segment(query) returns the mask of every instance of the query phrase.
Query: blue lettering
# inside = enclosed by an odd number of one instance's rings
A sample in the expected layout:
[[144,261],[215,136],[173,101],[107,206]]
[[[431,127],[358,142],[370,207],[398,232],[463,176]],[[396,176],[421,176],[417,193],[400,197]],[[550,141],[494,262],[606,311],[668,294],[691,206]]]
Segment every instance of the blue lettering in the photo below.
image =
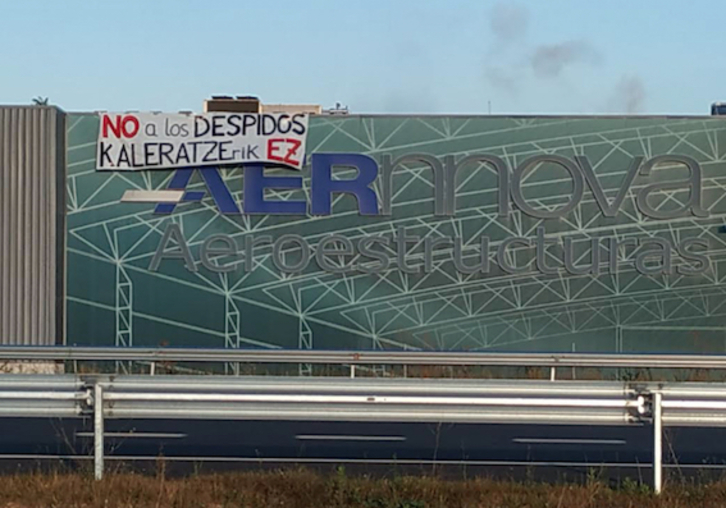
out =
[[[224,181],[217,167],[177,169],[167,188],[186,191],[179,202],[188,202],[201,201],[207,193],[203,191],[187,191],[194,172],[198,171],[202,178],[220,213],[238,215],[243,214],[305,215],[307,211],[307,202],[300,200],[265,200],[265,189],[303,189],[303,178],[299,176],[265,176],[263,164],[244,164],[243,212]],[[340,193],[352,194],[356,198],[360,215],[379,215],[377,196],[372,186],[378,175],[378,166],[374,159],[366,155],[358,154],[335,153],[331,154],[313,154],[311,164],[312,168],[311,215],[331,215],[333,194]],[[343,166],[357,169],[358,173],[354,178],[343,180],[333,179],[333,166]],[[174,211],[177,203],[156,203],[155,214],[169,214]],[[229,150],[227,145],[219,148],[223,160],[228,158]],[[166,159],[170,157],[162,148],[160,156]],[[190,157],[185,149],[184,158]]]
[[[224,182],[217,168],[200,168],[199,171],[220,212],[224,214],[242,214],[236,203],[232,194]],[[175,173],[168,187],[171,190],[185,190],[190,182],[194,169],[179,169]],[[177,203],[158,203],[155,208],[155,214],[169,214],[173,212]],[[182,202],[187,202],[200,201],[204,197],[204,193],[200,191],[187,191],[182,198]]]
[[232,194],[223,180],[217,168],[212,167],[210,168],[201,168],[199,170],[220,212],[224,214],[242,214],[236,203]]
[[[192,169],[179,169],[174,174],[167,188],[169,190],[185,190],[190,180],[194,170]],[[176,209],[176,203],[158,203],[155,208],[154,213],[157,214],[170,214]],[[186,193],[182,200],[185,201]]]
[[259,164],[245,165],[244,178],[244,212],[248,214],[269,214],[304,215],[306,211],[306,203],[302,201],[266,201],[264,195],[265,189],[302,189],[302,177],[272,177],[264,175],[264,166]]
[[[312,201],[311,212],[315,215],[330,215],[332,207],[332,194],[341,192],[352,194],[357,198],[359,210],[362,215],[378,215],[377,197],[374,190],[369,187],[377,178],[378,170],[377,163],[371,157],[360,154],[340,154],[312,154]],[[355,179],[343,180],[332,180],[332,166],[343,166],[354,167],[358,169],[358,174]]]

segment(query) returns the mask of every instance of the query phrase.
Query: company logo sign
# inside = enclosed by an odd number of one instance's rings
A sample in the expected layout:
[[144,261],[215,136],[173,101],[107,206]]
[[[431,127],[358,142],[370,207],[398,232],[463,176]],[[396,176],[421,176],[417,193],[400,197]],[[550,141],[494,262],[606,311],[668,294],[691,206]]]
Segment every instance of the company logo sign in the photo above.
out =
[[[589,189],[600,216],[615,219],[629,195],[642,218],[655,221],[689,217],[704,218],[711,214],[702,201],[702,171],[698,162],[689,156],[674,154],[631,158],[614,194],[607,191],[587,156],[535,155],[512,167],[495,154],[438,157],[423,153],[408,154],[395,158],[384,153],[378,161],[366,155],[351,153],[317,153],[310,155],[310,201],[269,199],[267,191],[302,189],[305,181],[298,175],[271,175],[264,167],[272,165],[298,170],[303,167],[307,119],[300,115],[219,115],[206,116],[150,115],[109,115],[102,117],[99,138],[99,169],[123,170],[177,168],[166,190],[127,190],[121,201],[155,203],[155,214],[172,214],[179,203],[200,201],[210,196],[220,213],[233,216],[245,214],[302,215],[331,215],[334,194],[347,194],[355,198],[360,216],[392,216],[393,207],[393,173],[403,165],[415,163],[428,167],[433,184],[434,215],[441,218],[456,216],[457,173],[479,164],[487,165],[497,176],[495,208],[504,221],[516,207],[525,216],[543,220],[534,237],[513,236],[502,240],[440,236],[422,238],[399,226],[391,235],[365,235],[356,239],[333,233],[312,246],[302,235],[288,234],[276,238],[249,234],[239,239],[223,234],[212,234],[200,244],[196,261],[177,224],[168,223],[149,268],[156,271],[164,259],[182,259],[188,270],[206,269],[218,272],[254,270],[257,250],[271,249],[275,266],[286,274],[303,272],[313,260],[324,271],[336,273],[382,273],[394,265],[404,273],[430,272],[443,251],[448,252],[458,273],[489,273],[493,271],[515,274],[534,271],[547,275],[563,271],[575,275],[617,273],[621,264],[632,264],[641,274],[672,273],[695,276],[710,269],[707,238],[605,235],[589,238],[561,235],[547,237],[543,221],[563,219],[576,209]],[[556,208],[534,205],[523,193],[523,181],[544,164],[558,166],[568,174],[570,193]],[[242,189],[229,189],[218,169],[222,164],[244,164]],[[683,177],[675,182],[654,176],[663,167],[676,168]],[[660,207],[657,196],[678,194],[682,197],[677,207]],[[207,190],[188,189],[195,172],[199,173]],[[351,178],[333,177],[337,167],[357,170]],[[523,266],[514,252],[528,251],[530,260]],[[291,249],[300,253],[292,265],[284,254]],[[241,190],[242,200],[236,200],[233,193]],[[164,138],[154,138],[155,128]],[[380,194],[373,189],[377,182]]]
[[[486,163],[498,176],[498,215],[506,218],[514,206],[527,216],[542,219],[560,219],[570,214],[584,198],[586,189],[590,190],[603,217],[617,216],[636,178],[649,179],[657,167],[676,166],[686,170],[686,178],[676,181],[655,181],[639,188],[635,196],[635,203],[640,213],[651,219],[664,220],[687,216],[708,217],[709,213],[702,203],[702,174],[700,164],[691,157],[673,154],[656,156],[648,159],[639,156],[632,159],[614,197],[609,199],[587,156],[577,156],[572,159],[550,154],[532,156],[513,168],[496,155],[475,155],[458,158],[452,156],[436,157],[429,154],[408,154],[394,160],[390,155],[382,155],[380,167],[375,159],[363,154],[336,153],[332,154],[313,154],[310,159],[311,174],[310,205],[303,201],[265,200],[265,190],[303,189],[302,176],[273,176],[266,174],[263,163],[245,164],[242,203],[237,203],[216,167],[178,170],[166,190],[172,201],[199,201],[207,195],[204,191],[186,191],[193,173],[198,170],[219,211],[224,214],[328,215],[332,213],[332,196],[338,192],[356,196],[360,215],[392,215],[392,190],[394,170],[403,164],[419,162],[429,167],[434,184],[434,216],[454,216],[456,211],[456,178],[460,169],[475,163]],[[568,173],[572,190],[567,202],[554,209],[546,209],[532,205],[524,195],[522,182],[542,164],[558,165]],[[689,199],[680,208],[664,210],[653,204],[652,197],[663,191],[688,191]],[[347,179],[334,178],[334,167],[356,168],[357,176]],[[157,213],[170,213],[174,208],[163,207],[165,199],[158,199]],[[382,194],[377,195],[372,187],[378,179]]]

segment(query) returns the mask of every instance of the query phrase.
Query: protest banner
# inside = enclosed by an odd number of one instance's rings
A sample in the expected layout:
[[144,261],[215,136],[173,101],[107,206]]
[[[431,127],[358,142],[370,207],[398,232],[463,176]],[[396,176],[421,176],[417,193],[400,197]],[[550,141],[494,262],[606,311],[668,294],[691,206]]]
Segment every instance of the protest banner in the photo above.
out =
[[253,163],[281,165],[300,170],[304,164],[305,144],[308,126],[308,116],[304,114],[283,114],[221,113],[188,114],[137,113],[128,114],[101,113],[97,152],[97,170],[143,170]]

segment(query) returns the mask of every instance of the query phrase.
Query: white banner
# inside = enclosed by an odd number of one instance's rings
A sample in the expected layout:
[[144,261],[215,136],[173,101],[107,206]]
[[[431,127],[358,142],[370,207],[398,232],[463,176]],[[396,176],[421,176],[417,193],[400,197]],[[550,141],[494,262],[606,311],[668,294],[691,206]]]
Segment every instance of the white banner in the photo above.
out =
[[299,169],[304,165],[305,143],[308,126],[308,114],[206,113],[202,114],[110,113],[101,113],[97,151],[97,170],[129,170],[162,169],[248,163],[269,163]]

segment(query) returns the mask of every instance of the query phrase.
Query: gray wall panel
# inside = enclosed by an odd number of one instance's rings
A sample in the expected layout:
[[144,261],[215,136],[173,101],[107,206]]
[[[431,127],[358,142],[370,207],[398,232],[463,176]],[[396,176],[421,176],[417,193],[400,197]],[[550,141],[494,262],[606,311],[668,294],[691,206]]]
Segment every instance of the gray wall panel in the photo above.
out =
[[39,345],[55,344],[63,341],[64,223],[64,151],[65,145],[64,114],[55,107],[0,107],[0,344]]

